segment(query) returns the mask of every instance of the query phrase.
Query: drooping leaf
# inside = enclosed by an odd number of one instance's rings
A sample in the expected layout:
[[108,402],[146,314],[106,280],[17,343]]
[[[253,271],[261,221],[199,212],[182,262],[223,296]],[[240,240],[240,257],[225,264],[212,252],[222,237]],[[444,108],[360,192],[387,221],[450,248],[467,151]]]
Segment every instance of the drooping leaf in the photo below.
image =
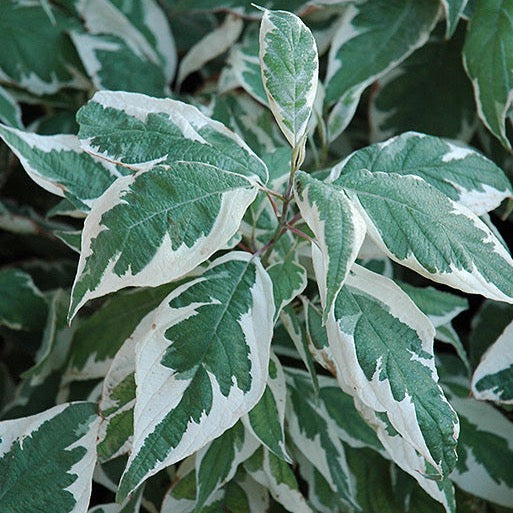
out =
[[296,297],[303,292],[307,284],[307,276],[306,271],[303,266],[296,262],[295,256],[291,254],[281,262],[278,262],[270,266],[267,270],[273,282],[273,292],[275,307],[275,318],[278,318],[281,311],[287,305]]
[[96,405],[92,403],[80,402],[62,404],[34,416],[0,422],[0,474],[2,478],[2,486],[0,490],[0,510],[12,513],[26,513],[30,511],[58,511],[64,513],[86,513],[91,492],[92,476],[96,459],[95,442],[99,420]]
[[3,49],[0,58],[0,75],[3,81],[24,89],[36,95],[52,94],[65,87],[72,87],[84,89],[88,88],[88,83],[82,72],[80,61],[66,32],[76,25],[76,21],[55,6],[48,3],[47,13],[40,2],[30,1],[20,3],[16,0],[6,0],[0,4],[0,45]]
[[[240,136],[267,164],[271,177],[276,168],[269,165],[264,154],[274,157],[276,151],[279,156],[286,155],[290,162],[290,150],[270,111],[247,94],[234,92],[220,95],[215,98],[215,103],[211,117],[221,122]],[[287,171],[291,168],[288,164]]]
[[177,77],[177,89],[179,89],[185,78],[190,74],[202,68],[206,63],[227,51],[237,40],[243,28],[243,22],[241,18],[235,15],[229,14],[221,25],[214,30],[210,32],[193,46],[181,60]]
[[268,488],[273,498],[287,510],[293,513],[312,513],[311,509],[308,505],[305,498],[301,493],[295,476],[290,466],[285,462],[261,446],[244,465],[250,476],[261,485]]
[[113,297],[98,310],[89,317],[81,322],[73,336],[72,348],[70,354],[68,368],[64,374],[65,381],[86,380],[105,377],[117,352],[125,341],[129,337],[146,314],[158,306],[174,287],[174,285],[162,285],[162,287],[133,290],[127,293],[122,292]]
[[445,13],[446,21],[446,33],[445,35],[448,40],[454,33],[458,24],[459,20],[463,13],[468,2],[468,0],[440,0]]
[[297,147],[307,130],[307,125],[310,118],[317,89],[318,71],[318,60],[316,44],[310,31],[297,16],[289,12],[283,11],[270,11],[266,10],[262,19],[259,38],[260,46],[260,61],[263,83],[270,107],[283,133],[293,148]]
[[331,184],[327,184],[315,179],[306,173],[299,171],[295,174],[294,191],[296,200],[303,218],[315,235],[320,252],[313,251],[314,267],[324,309],[323,321],[325,321],[348,274],[351,266],[355,262],[365,236],[366,228],[365,222],[354,206],[341,189]]
[[493,345],[491,345],[483,355],[479,364],[475,370],[472,379],[472,393],[475,398],[481,400],[489,400],[500,403],[509,404],[513,404],[513,323],[510,323],[504,330]]
[[41,344],[35,356],[35,364],[23,373],[21,377],[30,378],[31,386],[36,386],[42,384],[46,378],[56,371],[61,371],[66,362],[69,352],[72,336],[74,329],[67,324],[66,315],[69,302],[69,294],[61,289],[56,289],[48,299],[48,315],[43,333]]
[[468,397],[468,382],[464,380],[458,381],[457,376],[452,375],[449,382],[445,386],[451,402],[458,414],[461,424],[461,432],[458,447],[458,462],[454,471],[451,476],[456,485],[473,495],[508,508],[513,508],[513,477],[511,473],[510,461],[513,456],[513,428],[510,421],[491,405],[477,401]]
[[233,427],[226,431],[220,436],[198,451],[195,461],[196,469],[196,507],[199,511],[219,489],[233,478],[239,465],[250,457],[259,447],[258,440],[248,433],[241,422],[237,422]]
[[[434,499],[443,505],[447,513],[456,513],[455,491],[454,487],[449,477],[440,478],[435,469],[393,426],[387,412],[378,412],[366,406],[359,399],[355,397],[355,406],[367,423],[372,426],[387,452],[386,454],[404,471],[414,478],[423,490]],[[400,489],[402,494],[408,491]]]
[[21,110],[18,103],[14,97],[8,90],[1,86],[0,87],[0,122],[6,123],[6,124],[15,128],[22,129],[23,125],[21,117]]
[[285,444],[284,424],[286,397],[286,386],[284,373],[280,362],[274,353],[271,350],[271,357],[269,361],[269,368],[268,381],[263,395],[259,401],[247,415],[242,418],[245,425],[264,446],[280,458],[290,463],[291,459],[287,452]]
[[127,3],[117,3],[104,0],[77,2],[78,11],[85,24],[86,30],[74,30],[71,34],[72,40],[93,83],[97,89],[106,89],[139,92],[157,96],[166,96],[169,91],[168,84],[173,76],[176,64],[176,49],[164,14],[156,2],[151,0],[140,3],[136,9],[126,9]]
[[69,200],[80,210],[85,212],[89,211],[93,201],[104,193],[116,178],[128,174],[129,170],[124,170],[108,162],[96,159],[82,150],[78,138],[73,135],[57,135],[45,136],[19,130],[0,125],[0,137],[4,140],[19,159],[25,170],[32,180],[47,191]]
[[304,373],[287,368],[286,372],[289,394],[289,400],[287,404],[287,413],[288,431],[293,442],[298,449],[322,475],[344,503],[353,507],[357,507],[354,490],[354,485],[351,474],[347,466],[344,449],[333,421],[318,407],[314,391],[308,376]]
[[159,470],[189,455],[228,429],[257,403],[264,391],[267,378],[270,342],[272,333],[274,309],[270,279],[258,260],[247,253],[233,252],[212,262],[203,275],[175,289],[154,312],[153,320],[147,333],[137,341],[136,368],[137,398],[134,417],[134,442],[128,465],[121,482],[118,497],[124,497],[142,481]]
[[257,194],[257,190],[247,178],[223,170],[213,165],[181,161],[169,166],[160,166],[131,176],[118,179],[95,204],[84,225],[81,254],[72,294],[70,317],[88,300],[128,286],[156,286],[182,277],[225,245],[236,232],[245,211]]
[[338,30],[333,39],[329,55],[326,83],[326,104],[338,102],[354,105],[349,110],[349,118],[351,117],[361,94],[366,87],[403,60],[415,50],[426,42],[438,16],[438,3],[427,0],[369,0],[348,7],[342,16]]
[[511,106],[513,83],[513,6],[509,1],[498,0],[477,0],[474,9],[470,22],[463,52],[463,61],[468,75],[472,82],[479,116],[488,128],[501,142],[506,148],[510,149],[511,145],[507,138],[505,123],[508,110]]
[[465,33],[463,26],[450,41],[443,41],[432,40],[414,53],[400,65],[393,69],[379,80],[377,92],[372,96],[370,108],[371,137],[372,141],[382,141],[390,137],[409,130],[465,141],[469,140],[475,130],[477,119],[472,88],[461,62],[461,53]]
[[382,143],[378,143],[356,151],[338,165],[333,168],[330,179],[336,183],[338,178],[353,171],[366,169],[372,172],[395,173],[402,175],[412,174],[420,177],[450,198],[468,208],[479,216],[498,207],[503,200],[513,196],[512,186],[502,170],[491,161],[470,147],[446,141],[440,138],[414,132],[407,132]]
[[0,324],[14,330],[21,330],[36,331],[40,330],[44,327],[48,309],[47,303],[43,295],[34,283],[30,275],[20,270],[12,269],[0,270],[0,296],[2,299],[0,302]]
[[355,202],[366,222],[368,233],[391,259],[412,269],[431,280],[451,286],[466,292],[480,294],[499,301],[513,302],[513,260],[502,244],[485,224],[473,213],[465,207],[455,202],[420,178],[396,173],[370,172],[364,169],[343,176],[334,183],[344,188],[351,200]]
[[385,412],[394,429],[426,459],[442,477],[447,477],[456,463],[456,445],[459,426],[457,417],[440,388],[433,353],[434,327],[403,291],[388,278],[376,274],[355,264],[345,284],[337,298],[333,315],[328,320],[327,328],[330,346],[337,369],[337,376],[342,386],[365,405],[380,414]]

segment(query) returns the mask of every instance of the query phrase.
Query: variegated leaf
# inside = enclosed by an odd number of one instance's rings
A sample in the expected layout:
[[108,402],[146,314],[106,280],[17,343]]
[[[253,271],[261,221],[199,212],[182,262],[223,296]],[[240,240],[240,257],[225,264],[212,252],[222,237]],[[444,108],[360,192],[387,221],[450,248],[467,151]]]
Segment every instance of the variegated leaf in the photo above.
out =
[[260,50],[259,56],[262,73],[262,78],[269,105],[283,133],[293,148],[298,147],[306,133],[309,119],[311,115],[317,89],[318,73],[318,58],[316,44],[310,31],[297,16],[289,12],[283,11],[271,11],[265,10],[262,20],[259,33]]
[[[2,50],[0,57],[0,77],[2,82],[6,82],[36,95],[49,95],[68,87],[86,89],[89,83],[83,74],[80,61],[66,33],[76,25],[75,20],[54,4],[46,3],[46,9],[40,1],[30,0],[22,2],[15,0],[6,0],[0,3],[0,46]],[[23,30],[14,30],[15,27],[30,27],[30,38],[27,38],[27,32]]]
[[513,321],[504,330],[495,343],[493,343],[483,355],[479,364],[475,370],[472,379],[472,393],[476,399],[483,400],[489,400],[500,403],[507,404],[513,404]]
[[100,462],[104,462],[129,452],[132,446],[134,427],[134,410],[136,395],[135,370],[136,345],[141,336],[145,336],[150,328],[153,321],[153,310],[150,310],[139,323],[135,330],[125,341],[114,357],[103,382],[101,400],[99,404],[102,418],[99,428],[97,451]]
[[78,11],[85,24],[87,31],[74,30],[70,35],[88,73],[97,89],[107,89],[140,92],[157,96],[165,96],[169,91],[168,83],[172,78],[176,64],[176,49],[165,16],[156,2],[152,0],[146,1],[134,10],[129,8],[129,3],[119,4],[105,0],[82,0],[76,3]]
[[20,270],[12,269],[5,269],[0,271],[0,296],[2,299],[0,302],[0,326],[4,325],[10,329],[17,330],[38,331],[44,327],[48,309],[48,305],[44,296],[34,283],[30,275]]
[[267,378],[270,342],[272,334],[274,306],[272,296],[272,283],[259,261],[247,253],[233,252],[214,261],[200,277],[175,289],[154,312],[153,321],[145,336],[141,336],[137,344],[136,357],[137,398],[134,417],[134,438],[133,449],[119,488],[118,497],[124,497],[142,481],[167,466],[196,451],[228,429],[257,403],[264,391]]
[[269,106],[265,89],[263,84],[259,56],[259,33],[250,29],[245,32],[242,44],[234,46],[228,59],[233,74],[236,80],[241,87],[256,100],[266,107]]
[[130,170],[124,170],[106,161],[101,161],[84,152],[80,146],[78,138],[73,135],[57,135],[45,136],[19,130],[0,125],[0,136],[16,155],[32,180],[47,191],[70,200],[74,206],[85,212],[89,211],[93,201],[105,192],[116,178],[128,174]]
[[393,426],[387,412],[378,412],[364,405],[359,399],[355,398],[355,406],[367,423],[372,426],[389,457],[404,471],[413,477],[426,493],[443,505],[447,513],[455,513],[456,508],[454,487],[449,477],[440,478],[435,469]]
[[195,506],[199,512],[220,488],[233,478],[240,464],[249,458],[259,447],[258,440],[248,433],[241,422],[237,422],[233,427],[226,431],[220,436],[198,451],[195,461],[196,469],[196,502]]
[[50,294],[48,301],[48,315],[41,343],[35,357],[35,364],[29,369],[22,374],[22,378],[30,378],[30,382],[31,386],[37,386],[43,383],[48,376],[56,371],[61,371],[67,360],[71,343],[74,327],[70,327],[67,323],[66,318],[67,309],[69,304],[69,294],[61,289],[57,289]]
[[322,475],[344,503],[353,507],[358,507],[355,498],[354,483],[346,462],[344,449],[339,437],[337,429],[332,420],[319,408],[311,381],[305,373],[288,368],[286,372],[289,395],[286,415],[290,437],[298,449]]
[[285,462],[261,446],[253,455],[249,460],[245,462],[244,466],[252,478],[265,488],[268,488],[273,498],[287,510],[293,513],[313,513],[305,498],[301,493],[295,476],[290,466]]
[[[235,92],[223,94],[216,97],[212,114],[212,118],[221,122],[240,136],[266,163],[271,174],[276,170],[267,163],[265,154],[274,157],[276,150],[280,154],[286,155],[290,162],[290,150],[270,111],[244,92]],[[291,166],[287,165],[287,174]]]
[[434,281],[448,285],[466,292],[478,294],[497,300],[513,303],[513,260],[502,244],[485,224],[473,213],[465,207],[455,202],[419,177],[394,173],[372,172],[363,169],[341,176],[335,183],[343,187],[366,221],[368,233],[391,259]]
[[126,498],[121,504],[115,503],[102,504],[95,506],[88,510],[88,513],[139,513],[141,506],[143,498],[143,494],[144,486],[142,486],[136,490],[132,496]]
[[451,403],[458,413],[461,424],[461,433],[458,448],[458,462],[451,478],[457,486],[473,495],[508,508],[513,508],[513,476],[511,472],[511,460],[513,456],[513,427],[510,420],[492,406],[469,397],[468,382],[464,379],[458,380],[457,376],[453,374],[445,386]]
[[319,387],[317,373],[312,355],[309,346],[310,342],[307,335],[305,323],[298,313],[290,306],[288,306],[281,311],[280,318],[282,324],[289,336],[297,352],[295,356],[297,358],[298,353],[310,375],[311,381],[315,391],[318,393]]
[[179,90],[184,79],[190,74],[202,68],[206,63],[230,49],[237,40],[243,28],[243,22],[241,18],[232,14],[228,14],[222,24],[217,28],[210,32],[191,48],[181,60],[176,81]]
[[237,231],[245,211],[257,195],[257,190],[247,178],[221,169],[209,164],[179,161],[170,166],[161,166],[119,179],[95,203],[84,225],[81,253],[70,306],[70,318],[88,300],[128,286],[156,286],[179,278],[193,269],[225,245]]
[[297,262],[294,254],[291,254],[281,262],[278,262],[270,266],[267,270],[273,282],[273,292],[275,307],[275,318],[277,319],[282,309],[303,292],[307,284],[307,274],[305,268]]
[[291,459],[287,452],[285,444],[284,424],[286,395],[286,389],[285,378],[281,364],[275,354],[271,350],[271,357],[269,361],[269,368],[268,381],[263,395],[259,401],[247,415],[241,418],[249,431],[268,449],[282,459],[290,463]]
[[22,129],[23,125],[21,117],[21,109],[18,103],[12,94],[8,90],[1,86],[0,87],[0,122],[6,123],[6,124],[15,128]]
[[155,309],[171,291],[176,284],[167,284],[156,288],[138,289],[127,292],[121,292],[104,303],[101,308],[86,319],[80,322],[73,336],[72,347],[70,354],[68,368],[63,376],[65,381],[79,381],[105,377],[117,352],[129,337],[146,314]]
[[461,17],[468,2],[468,0],[440,0],[445,13],[446,21],[446,39],[452,37],[457,27],[460,17]]
[[511,105],[513,96],[513,4],[507,1],[499,0],[480,0],[475,3],[474,11],[471,18],[463,51],[463,60],[467,73],[473,84],[478,113],[480,117],[490,131],[497,137],[506,148],[511,149],[511,144],[507,138],[505,122],[507,113]]
[[433,287],[417,287],[404,282],[396,282],[403,291],[407,293],[421,311],[428,316],[435,328],[445,325],[451,321],[462,312],[468,309],[469,305],[467,300],[460,296],[439,290]]
[[395,173],[402,175],[417,175],[450,198],[478,215],[482,215],[498,207],[504,199],[513,197],[513,188],[502,170],[491,161],[472,148],[436,137],[414,132],[407,132],[384,142],[372,145],[356,151],[332,169],[330,180],[336,182],[350,172],[365,169],[372,172]]
[[154,166],[158,163],[176,164],[185,162],[206,164],[224,171],[236,173],[255,181],[267,182],[268,172],[264,164],[239,137],[220,123],[212,120],[203,114],[194,106],[170,99],[158,99],[135,93],[113,92],[97,92],[90,102],[78,112],[77,119],[81,125],[79,135],[86,151],[138,170],[145,170]]
[[85,513],[88,507],[91,490],[92,476],[96,459],[95,443],[99,420],[96,404],[80,402],[62,404],[40,414],[28,417],[0,422],[0,474],[2,478],[2,486],[0,492],[0,511],[12,513],[25,513],[34,511],[53,511],[61,513]]
[[378,142],[408,130],[413,130],[424,133],[468,142],[474,133],[477,125],[477,117],[472,88],[464,69],[461,56],[465,33],[462,26],[450,41],[433,39],[415,52],[401,64],[382,77],[379,81],[370,102],[369,117],[371,128],[371,142]]
[[337,298],[333,315],[329,317],[327,327],[330,346],[337,369],[337,376],[343,388],[379,414],[385,412],[395,430],[430,463],[441,476],[448,476],[456,462],[456,445],[459,428],[457,416],[447,401],[439,385],[433,354],[434,327],[403,291],[392,281],[355,264],[345,284]]
[[354,112],[355,105],[364,89],[382,75],[395,66],[427,41],[430,32],[438,17],[438,4],[429,0],[368,0],[362,3],[348,6],[341,18],[338,30],[333,39],[329,55],[326,83],[326,103],[331,104],[340,101],[354,106],[350,111]]
[[329,313],[332,309],[335,299],[343,284],[349,272],[351,265],[355,262],[365,236],[366,228],[365,222],[355,207],[339,187],[319,181],[304,172],[298,171],[295,176],[294,189],[296,200],[303,218],[315,235],[317,244],[320,250],[321,257],[317,258],[319,252],[313,252],[314,266],[324,308],[323,322],[325,322]]

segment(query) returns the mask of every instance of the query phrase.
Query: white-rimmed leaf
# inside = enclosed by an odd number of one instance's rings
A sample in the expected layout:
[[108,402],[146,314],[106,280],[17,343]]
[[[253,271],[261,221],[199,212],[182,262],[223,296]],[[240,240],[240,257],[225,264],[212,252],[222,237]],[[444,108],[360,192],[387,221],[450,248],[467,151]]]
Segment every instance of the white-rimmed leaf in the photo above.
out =
[[[135,330],[125,341],[114,357],[103,382],[101,399],[99,404],[102,418],[99,428],[97,447],[97,451],[100,462],[104,462],[129,452],[132,446],[134,427],[133,423],[136,394],[135,371],[136,345],[141,336],[145,335],[150,328],[153,317],[153,308],[138,324]],[[141,316],[135,315],[136,320]]]
[[382,75],[395,66],[428,40],[429,34],[437,19],[439,6],[434,2],[427,0],[409,0],[397,2],[386,0],[367,0],[366,2],[348,6],[341,18],[339,27],[333,39],[329,55],[326,83],[326,103],[331,104],[341,100],[352,99],[349,103],[357,101],[364,89]]
[[237,40],[243,28],[243,22],[241,18],[232,14],[228,14],[222,24],[217,28],[210,32],[191,48],[183,58],[180,63],[176,83],[179,90],[184,79],[190,74],[202,68],[206,63],[227,51]]
[[277,319],[282,309],[287,305],[305,289],[307,284],[307,274],[305,268],[295,261],[296,259],[293,252],[281,262],[278,262],[270,266],[267,270],[273,282],[273,292],[275,307],[275,318]]
[[297,171],[295,176],[294,189],[296,200],[303,218],[314,233],[321,255],[321,259],[316,259],[318,252],[313,252],[314,266],[324,308],[324,323],[342,286],[351,266],[355,262],[365,236],[366,228],[365,222],[355,207],[340,188],[320,181],[301,171]]
[[259,56],[259,32],[250,29],[245,32],[242,44],[234,46],[228,59],[228,63],[231,67],[232,72],[239,85],[256,100],[266,107],[269,106],[265,89],[263,84]]
[[335,183],[343,187],[366,221],[368,233],[391,259],[414,270],[420,274],[433,280],[467,292],[506,302],[513,303],[513,260],[502,244],[485,224],[473,213],[465,207],[455,202],[420,178],[392,173],[370,172],[365,169],[341,176]]
[[237,422],[233,427],[226,431],[220,436],[198,451],[195,459],[196,471],[196,502],[195,506],[199,512],[219,489],[233,478],[240,464],[249,458],[259,447],[258,440],[248,433],[241,422]]
[[463,53],[463,61],[468,75],[472,82],[479,115],[487,127],[501,142],[506,148],[510,149],[511,145],[507,138],[505,122],[507,113],[512,103],[513,93],[513,3],[502,0],[477,1],[469,25]]
[[451,321],[462,312],[468,309],[469,305],[467,300],[463,297],[443,291],[437,289],[433,287],[419,287],[411,285],[405,282],[396,282],[403,291],[407,293],[421,311],[428,316],[435,328],[445,325]]
[[[35,95],[52,94],[65,87],[72,87],[84,89],[88,88],[88,82],[84,76],[79,59],[66,33],[77,24],[74,19],[56,6],[47,3],[47,12],[41,2],[32,0],[21,2],[14,0],[7,0],[0,3],[0,45],[2,50],[0,57],[0,74],[1,80],[26,90]],[[30,38],[27,38],[27,32],[16,27],[30,27]]]
[[468,2],[468,0],[440,0],[445,13],[446,21],[446,40],[453,36],[459,21],[460,17],[461,17]]
[[305,373],[287,368],[286,373],[289,395],[286,417],[290,436],[295,445],[298,449],[322,475],[344,503],[353,507],[357,507],[355,500],[354,484],[346,462],[344,449],[339,437],[337,427],[327,414],[318,408],[318,403],[311,381]]
[[513,456],[513,427],[510,420],[492,406],[468,397],[468,382],[464,381],[458,382],[452,376],[446,387],[449,398],[459,416],[461,424],[461,433],[458,448],[458,462],[454,471],[451,476],[456,485],[469,493],[508,508],[513,508],[513,476],[511,472],[511,460]]
[[270,11],[266,10],[262,18],[259,37],[260,49],[259,55],[262,74],[262,79],[270,107],[283,133],[293,148],[297,147],[307,130],[307,125],[310,118],[317,89],[318,73],[318,58],[316,44],[310,31],[297,16],[289,12],[283,11]]
[[434,328],[428,319],[393,281],[355,264],[337,298],[333,315],[329,317],[327,327],[331,351],[337,367],[337,376],[344,389],[362,401],[364,405],[379,413],[386,413],[395,430],[431,464],[441,476],[447,477],[457,461],[455,450],[459,428],[457,417],[437,383],[438,377],[434,362],[433,350]]
[[0,302],[0,324],[14,330],[21,330],[36,331],[40,330],[44,327],[48,310],[48,306],[44,296],[34,283],[30,275],[20,270],[12,269],[0,270],[0,296],[2,299]]
[[42,339],[41,344],[35,356],[35,364],[29,369],[22,374],[22,378],[30,378],[30,385],[33,386],[41,385],[50,374],[55,371],[61,370],[66,362],[71,344],[71,340],[74,329],[67,324],[66,315],[69,302],[69,293],[61,289],[57,289],[50,293],[48,299],[49,306],[48,311],[48,315]]
[[273,498],[286,509],[293,513],[313,513],[305,498],[300,491],[296,478],[290,466],[285,462],[263,447],[260,447],[249,460],[244,463],[245,468],[253,479],[261,485],[268,488]]
[[184,458],[224,432],[257,403],[264,391],[267,379],[270,341],[272,334],[274,308],[271,281],[258,259],[247,253],[233,252],[212,263],[202,276],[175,289],[154,312],[153,321],[146,335],[141,337],[137,345],[136,364],[137,398],[134,417],[134,442],[128,465],[121,482],[118,495],[123,498],[142,481],[167,466]]
[[414,132],[407,132],[382,143],[378,143],[356,151],[332,169],[330,180],[337,182],[337,178],[356,170],[366,169],[372,172],[397,173],[403,175],[413,174],[420,177],[450,198],[468,208],[476,214],[481,215],[498,207],[503,200],[513,196],[512,186],[502,170],[491,161],[470,147],[450,142],[440,138]]
[[285,444],[284,424],[286,397],[286,389],[285,378],[281,364],[275,354],[271,350],[271,357],[269,361],[269,371],[267,384],[264,393],[259,401],[247,415],[242,418],[242,420],[249,431],[264,445],[272,452],[285,461],[291,462]]
[[95,203],[84,225],[81,254],[72,294],[70,317],[88,300],[128,286],[156,286],[179,278],[193,269],[226,244],[238,229],[245,211],[257,194],[256,188],[246,178],[203,163],[177,162],[171,166],[160,166],[131,176],[118,179]]
[[434,499],[443,505],[447,513],[455,513],[456,509],[454,486],[448,477],[441,479],[434,468],[393,426],[386,412],[378,412],[364,405],[359,399],[355,398],[355,407],[369,425],[373,427],[380,441],[387,452],[384,456],[388,456],[404,471],[412,476],[424,490]]
[[52,511],[66,513],[83,513],[87,511],[91,490],[92,476],[96,459],[95,443],[99,418],[97,414],[97,404],[80,402],[62,404],[35,416],[0,422],[0,474],[2,478],[2,486],[0,490],[0,510],[12,513],[26,513],[30,511]]
[[[285,150],[290,161],[290,150],[286,141],[277,125],[271,112],[261,104],[256,101],[248,94],[235,92],[223,94],[216,97],[212,114],[212,118],[221,122],[240,136],[267,164],[271,175],[275,170],[267,163],[266,154],[274,158],[277,150],[279,154],[285,155]],[[287,173],[291,166],[288,165]]]
[[176,64],[176,52],[174,42],[166,22],[166,18],[157,3],[152,0],[145,2],[134,9],[127,4],[110,2],[106,0],[82,0],[76,4],[79,13],[85,24],[87,31],[76,30],[71,32],[73,42],[92,81],[97,89],[107,89],[140,92],[157,96],[165,96],[169,91],[168,84],[172,78]]
[[317,374],[312,355],[309,349],[309,340],[306,332],[306,328],[304,322],[299,313],[295,312],[292,306],[287,306],[281,311],[280,318],[282,324],[289,336],[297,352],[295,356],[297,358],[298,353],[310,375],[311,381],[315,391],[318,392],[319,387]]
[[108,162],[96,159],[82,150],[78,138],[73,135],[61,135],[43,136],[0,125],[0,136],[11,149],[19,159],[25,170],[32,180],[47,191],[70,200],[74,206],[83,211],[88,211],[94,199],[98,198],[118,177],[128,174],[130,170],[124,170]]
[[504,330],[494,344],[489,347],[482,357],[480,362],[474,372],[472,379],[472,393],[476,399],[483,400],[489,400],[500,403],[507,404],[513,404],[513,323],[510,323]]
[[79,381],[105,377],[117,352],[130,336],[146,314],[158,306],[175,286],[170,284],[155,288],[138,289],[120,293],[102,305],[102,307],[86,319],[80,322],[73,336],[72,346],[69,358],[68,368],[63,376],[65,381]]
[[267,168],[239,137],[220,123],[212,120],[203,114],[194,106],[170,99],[158,99],[135,93],[113,92],[104,91],[96,93],[92,100],[78,112],[77,119],[80,124],[80,136],[84,148],[94,154],[138,170],[147,169],[158,163],[199,162],[248,177],[266,183],[268,178]]
[[0,86],[0,122],[6,123],[6,124],[15,128],[22,129],[23,125],[21,117],[21,110],[19,104],[10,92],[4,88]]
[[393,69],[379,80],[377,90],[372,96],[369,112],[371,128],[371,141],[377,142],[406,131],[411,130],[468,142],[476,129],[477,117],[472,88],[462,64],[461,54],[465,33],[463,26],[450,41],[440,40],[432,40],[416,51],[400,65]]

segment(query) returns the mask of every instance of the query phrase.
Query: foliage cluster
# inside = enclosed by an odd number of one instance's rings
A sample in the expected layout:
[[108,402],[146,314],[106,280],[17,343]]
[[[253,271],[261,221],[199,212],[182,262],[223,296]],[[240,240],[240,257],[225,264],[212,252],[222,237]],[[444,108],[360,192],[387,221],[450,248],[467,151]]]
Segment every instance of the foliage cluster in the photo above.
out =
[[265,0],[262,7],[234,0],[0,0],[0,336],[0,512],[5,513],[209,513],[504,512],[513,507],[513,260],[508,250],[509,215],[513,204],[511,139],[513,84],[513,3],[501,0]]

